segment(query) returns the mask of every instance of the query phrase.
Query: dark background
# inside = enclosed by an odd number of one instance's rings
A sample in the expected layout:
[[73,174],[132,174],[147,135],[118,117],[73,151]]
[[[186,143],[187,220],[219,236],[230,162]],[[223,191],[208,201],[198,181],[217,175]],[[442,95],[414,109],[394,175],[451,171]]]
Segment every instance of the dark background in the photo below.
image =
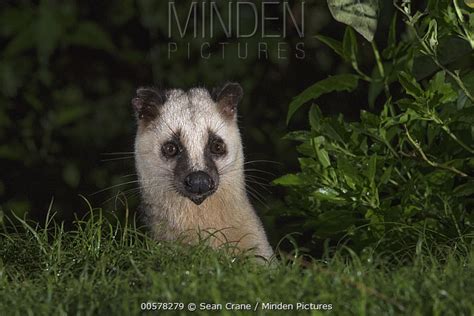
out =
[[[132,212],[137,207],[136,183],[109,188],[116,185],[134,180],[133,151],[135,121],[130,103],[136,88],[143,85],[188,88],[196,85],[210,87],[229,80],[240,82],[246,92],[240,110],[240,122],[247,160],[270,160],[278,163],[255,163],[248,166],[271,174],[249,171],[266,183],[283,174],[298,169],[294,144],[281,139],[287,132],[307,126],[305,110],[301,110],[287,127],[285,122],[288,105],[292,98],[313,83],[330,75],[348,71],[348,66],[324,44],[314,38],[318,33],[341,40],[346,27],[332,19],[325,1],[305,1],[305,36],[302,40],[292,28],[287,38],[262,39],[260,33],[249,39],[225,39],[223,32],[214,39],[193,39],[190,33],[184,38],[168,38],[168,1],[4,1],[0,3],[0,160],[1,164],[0,193],[1,209],[6,213],[13,211],[22,217],[26,212],[34,219],[43,219],[53,198],[53,208],[61,219],[71,220],[75,213],[82,214],[88,210],[84,197],[94,206],[114,211],[117,192],[125,192]],[[321,98],[318,103],[326,114],[341,114],[350,119],[357,119],[360,109],[367,106],[367,87],[362,86],[355,94],[339,94]],[[272,186],[268,192],[260,185],[248,183],[265,199],[264,203],[253,200],[261,215],[269,215],[271,207],[282,198],[283,191]],[[392,5],[382,9],[376,40],[383,47]],[[362,68],[368,73],[372,73],[372,56],[369,43],[360,37]],[[169,41],[191,44],[190,59],[183,48],[169,60],[165,50]],[[257,42],[267,42],[271,50],[269,59],[257,59],[254,48]],[[213,56],[209,59],[199,58],[199,43],[210,40]],[[249,43],[249,57],[240,60],[235,53],[236,42]],[[288,42],[286,59],[275,58],[275,41]],[[302,60],[295,58],[294,46],[298,42],[304,42],[306,58]],[[181,1],[176,5],[182,20],[187,15],[190,1]],[[229,53],[223,60],[219,51],[218,41],[231,42]],[[282,5],[273,5],[266,15],[281,16]],[[270,31],[281,33],[281,22],[266,24]],[[249,25],[251,17],[244,10],[241,25]],[[299,11],[300,1],[289,1],[295,13]],[[269,216],[264,216],[270,231],[274,223]],[[227,1],[218,1],[220,7],[227,8]],[[123,212],[123,207],[118,206],[117,213]]]

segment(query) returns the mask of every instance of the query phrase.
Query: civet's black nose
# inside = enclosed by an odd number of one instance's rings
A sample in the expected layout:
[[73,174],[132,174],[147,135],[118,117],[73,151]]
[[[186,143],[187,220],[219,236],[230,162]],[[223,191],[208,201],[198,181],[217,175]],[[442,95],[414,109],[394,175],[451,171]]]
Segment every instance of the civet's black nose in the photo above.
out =
[[212,178],[206,173],[202,171],[196,171],[198,172],[193,172],[188,175],[184,180],[184,184],[186,191],[192,194],[201,195],[208,193],[213,190],[214,190],[215,184]]

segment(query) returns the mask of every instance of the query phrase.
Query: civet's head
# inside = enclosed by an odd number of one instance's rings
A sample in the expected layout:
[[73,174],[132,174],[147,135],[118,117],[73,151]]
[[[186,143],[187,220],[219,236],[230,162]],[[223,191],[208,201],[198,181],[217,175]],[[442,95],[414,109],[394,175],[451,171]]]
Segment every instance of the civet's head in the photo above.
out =
[[238,105],[244,92],[238,83],[228,83],[210,92],[202,88],[196,88],[186,91],[176,89],[170,90],[161,90],[153,88],[139,88],[132,102],[138,121],[138,128],[135,146],[135,154],[137,170],[141,181],[142,190],[151,194],[158,194],[157,199],[164,199],[169,196],[189,199],[197,205],[201,204],[210,196],[216,192],[241,170],[243,161],[241,141],[236,119]]

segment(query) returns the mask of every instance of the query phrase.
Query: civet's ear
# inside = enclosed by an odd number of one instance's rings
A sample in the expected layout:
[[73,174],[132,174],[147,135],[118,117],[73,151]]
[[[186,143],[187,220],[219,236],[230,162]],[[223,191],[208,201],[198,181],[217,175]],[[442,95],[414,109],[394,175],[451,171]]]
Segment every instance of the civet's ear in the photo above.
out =
[[156,118],[159,112],[159,107],[166,102],[166,96],[165,92],[155,88],[141,87],[136,90],[136,96],[132,100],[132,105],[136,114],[138,119],[148,122]]
[[228,82],[220,87],[213,89],[212,94],[212,99],[216,102],[221,113],[226,119],[235,119],[237,112],[237,107],[243,96],[243,90],[240,84],[236,83]]

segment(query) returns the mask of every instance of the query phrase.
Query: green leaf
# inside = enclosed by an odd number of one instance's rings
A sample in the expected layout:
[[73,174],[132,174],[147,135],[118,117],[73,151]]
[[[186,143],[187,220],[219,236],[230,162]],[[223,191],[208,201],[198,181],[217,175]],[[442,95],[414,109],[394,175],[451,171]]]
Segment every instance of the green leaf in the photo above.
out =
[[399,76],[399,80],[406,92],[408,94],[412,96],[416,99],[421,98],[419,97],[423,96],[424,91],[421,87],[417,82],[415,78],[404,72],[401,72]]
[[37,21],[36,30],[36,44],[38,48],[38,55],[40,63],[45,64],[49,64],[49,59],[52,54],[57,47],[60,39],[63,32],[63,28],[60,21],[58,16],[57,11],[53,5],[48,1],[42,1],[39,10],[39,17]]
[[[434,53],[436,51],[439,44],[438,39],[438,30],[437,23],[435,19],[432,19],[429,24],[428,29],[426,33],[423,38],[423,40],[430,48]],[[427,52],[428,55],[431,52]]]
[[436,170],[426,175],[425,174],[425,179],[431,184],[438,186],[442,185],[448,182],[453,180],[453,176],[450,172],[443,170]]
[[357,50],[358,52],[357,40],[354,32],[352,28],[348,26],[346,28],[343,40],[343,50],[344,56],[347,61],[351,62],[354,68],[357,68]]
[[356,220],[353,213],[345,210],[331,210],[325,212],[318,216],[318,217],[315,229],[315,235],[323,238],[331,235],[338,232],[343,231],[355,223]]
[[[468,55],[472,53],[472,48],[467,41],[455,36],[443,37],[440,36],[439,41],[439,45],[437,48],[437,52],[439,61],[443,66],[447,66],[452,63],[460,61]],[[411,74],[418,80],[426,78],[439,70],[439,66],[434,63],[431,57],[423,54],[418,53],[413,60],[413,70]]]
[[309,116],[309,120],[312,130],[319,131],[321,127],[321,125],[320,123],[322,119],[322,114],[318,106],[316,105],[312,105],[310,109]]
[[313,195],[316,199],[324,201],[329,201],[335,203],[341,202],[345,202],[344,198],[340,197],[338,193],[334,190],[330,188],[321,188],[314,192],[313,191]]
[[272,183],[276,185],[289,186],[295,186],[304,184],[304,182],[298,175],[294,174],[288,174],[286,175],[285,175],[272,181]]
[[292,131],[285,135],[282,139],[287,140],[298,141],[303,142],[311,138],[311,133],[307,131]]
[[344,58],[345,58],[343,50],[343,47],[341,42],[336,40],[332,38],[321,35],[320,35],[315,36],[315,37],[331,48],[336,53],[340,56]]
[[316,154],[317,152],[318,159],[324,168],[326,168],[330,166],[331,164],[328,153],[326,150],[321,148],[322,149],[317,150]]
[[453,192],[455,196],[462,197],[464,197],[474,195],[474,181],[469,181],[471,182],[466,183],[455,188]]
[[363,110],[361,110],[360,114],[361,118],[361,122],[365,128],[377,128],[380,124],[380,117],[370,112]]
[[330,159],[328,153],[325,149],[321,147],[321,143],[324,141],[324,137],[316,137],[311,142],[315,153],[319,161],[324,169],[329,167],[331,164]]
[[370,42],[373,40],[375,32],[377,28],[377,22],[379,10],[379,5],[378,0],[328,0],[329,9],[335,20],[353,27],[361,35]]
[[290,104],[287,119],[287,125],[291,118],[298,109],[308,101],[320,97],[321,95],[335,91],[350,91],[354,90],[357,86],[358,82],[358,78],[356,75],[348,74],[342,74],[329,77],[316,83],[305,90],[292,100]]
[[455,101],[458,97],[458,94],[454,90],[450,84],[445,82],[445,71],[440,71],[432,79],[429,84],[429,92],[432,94],[437,94],[441,96],[438,103],[443,104]]
[[393,166],[390,166],[386,168],[380,179],[379,184],[379,185],[383,185],[387,184],[391,177],[392,173],[392,172],[394,168]]
[[310,158],[298,158],[298,161],[301,168],[304,172],[305,169],[312,168],[314,165],[315,164],[314,159]]
[[371,187],[374,187],[375,182],[376,168],[377,157],[376,155],[372,155],[370,158],[368,165],[367,176]]
[[396,29],[397,23],[398,13],[396,10],[395,13],[392,18],[389,31],[388,38],[387,46],[382,53],[385,58],[390,59],[394,57],[397,45],[396,36]]
[[315,158],[316,158],[316,155],[313,146],[308,142],[306,142],[298,146],[297,147],[296,149],[298,153],[302,154],[304,156]]
[[357,170],[356,169],[354,165],[355,164],[350,163],[345,157],[341,155],[341,156],[337,157],[337,166],[339,170],[341,170],[346,183],[350,188],[354,190],[359,182],[360,181]]

